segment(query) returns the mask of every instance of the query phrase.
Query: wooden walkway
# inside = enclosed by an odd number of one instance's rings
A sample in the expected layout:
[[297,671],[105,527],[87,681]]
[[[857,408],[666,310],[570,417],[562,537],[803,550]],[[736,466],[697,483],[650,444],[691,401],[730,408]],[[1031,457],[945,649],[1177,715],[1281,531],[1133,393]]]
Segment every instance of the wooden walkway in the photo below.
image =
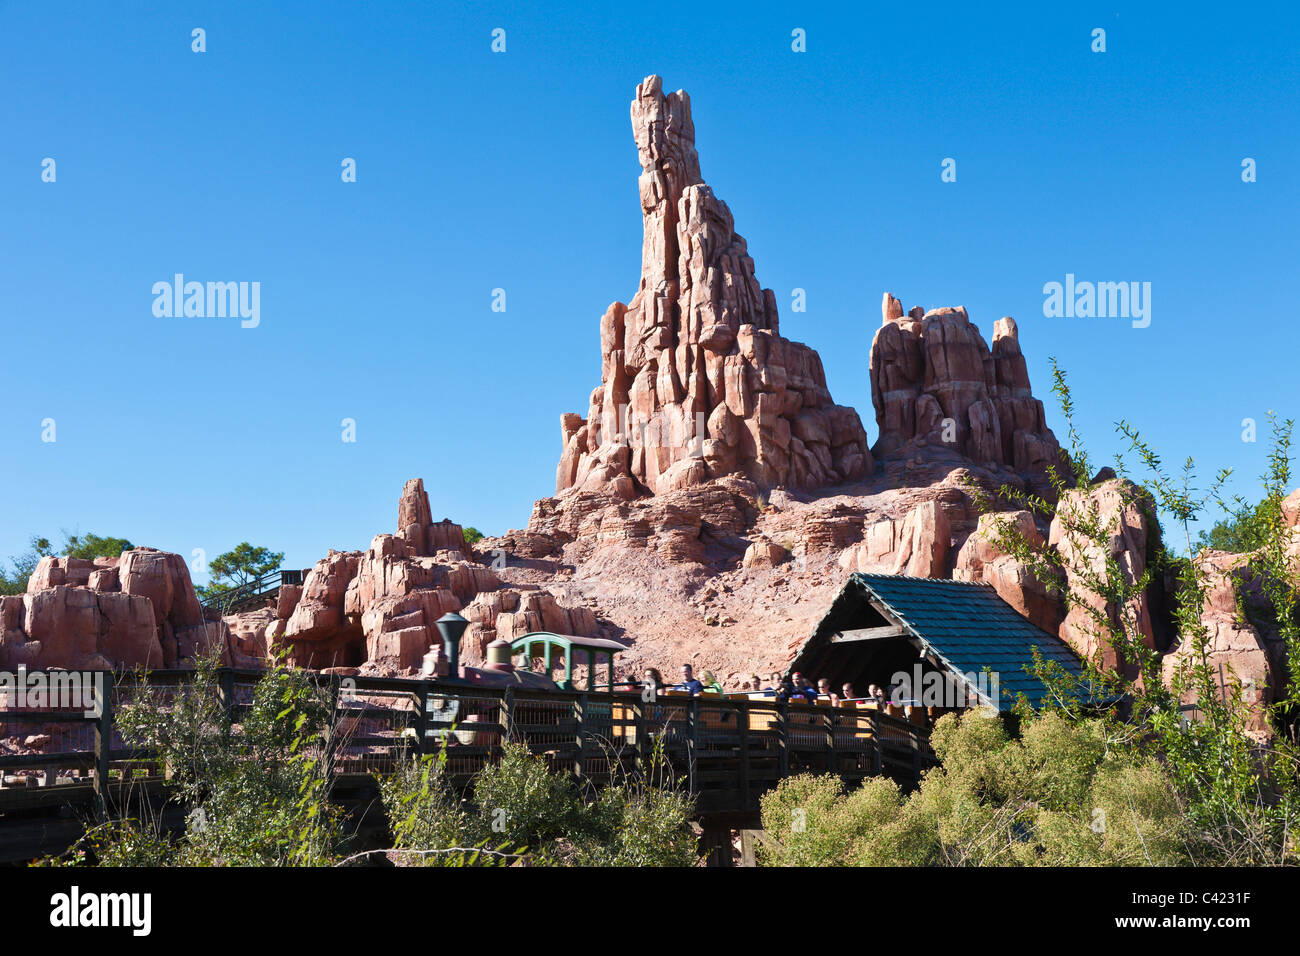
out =
[[[320,676],[316,679],[334,702],[335,726],[332,763],[337,791],[373,789],[375,778],[391,771],[403,752],[435,753],[445,748],[453,782],[467,787],[484,764],[500,757],[503,740],[522,741],[554,769],[568,769],[600,785],[620,774],[640,774],[657,751],[668,761],[670,775],[695,796],[698,816],[706,829],[757,827],[760,796],[786,777],[805,772],[835,772],[851,783],[884,774],[910,789],[934,760],[925,728],[874,710],[666,693],[647,701],[638,693],[565,692],[486,688],[459,681]],[[162,793],[162,770],[154,753],[126,748],[115,729],[114,715],[120,702],[139,691],[134,677],[118,675],[97,713],[0,708],[0,738],[23,738],[30,733],[50,734],[55,751],[24,755],[0,754],[0,863],[32,858],[34,847],[68,844],[77,837],[80,824],[98,806],[122,813],[132,800]],[[248,706],[259,671],[220,670],[215,690],[235,721]],[[193,680],[193,671],[152,671],[149,686],[163,692]]]

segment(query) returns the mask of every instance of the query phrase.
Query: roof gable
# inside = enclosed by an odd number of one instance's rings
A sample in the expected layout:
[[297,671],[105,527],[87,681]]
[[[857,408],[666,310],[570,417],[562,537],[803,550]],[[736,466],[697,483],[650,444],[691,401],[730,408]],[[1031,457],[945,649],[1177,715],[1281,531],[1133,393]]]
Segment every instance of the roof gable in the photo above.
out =
[[1009,709],[1022,693],[1034,708],[1042,704],[1047,692],[1042,682],[1026,669],[1033,666],[1035,648],[1042,660],[1053,661],[1073,676],[1083,677],[1083,664],[1066,642],[1029,622],[1002,599],[990,585],[969,582],[854,572],[813,634],[795,656],[795,664],[825,655],[834,636],[849,628],[863,627],[854,621],[869,613],[866,604],[882,615],[888,623],[901,626],[922,652],[954,675],[977,675],[987,670],[997,675],[998,709]]

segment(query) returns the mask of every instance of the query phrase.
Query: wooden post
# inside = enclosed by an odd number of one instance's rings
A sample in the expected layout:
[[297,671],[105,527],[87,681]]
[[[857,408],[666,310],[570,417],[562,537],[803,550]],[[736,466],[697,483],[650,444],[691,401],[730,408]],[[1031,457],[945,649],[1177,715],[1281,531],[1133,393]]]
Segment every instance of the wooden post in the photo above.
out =
[[741,792],[739,808],[745,810],[750,808],[750,775],[749,730],[750,719],[749,700],[736,703],[736,713],[739,747],[739,783]]
[[786,778],[789,773],[789,739],[788,728],[789,706],[788,702],[784,701],[778,704],[778,778]]
[[701,835],[700,846],[701,855],[706,855],[705,867],[730,867],[732,863],[731,854],[732,850],[731,835],[730,829],[706,824]]
[[687,749],[688,771],[688,792],[696,794],[696,754],[697,746],[699,698],[692,695],[687,706]]
[[644,700],[638,695],[633,705],[634,729],[635,740],[634,751],[635,764],[639,779],[644,780],[646,769],[644,764],[646,759],[647,749],[645,743],[646,725]]
[[337,745],[338,709],[340,689],[340,678],[336,675],[330,675],[329,714],[324,761],[327,781],[332,781],[334,774],[334,764]]
[[873,711],[868,713],[871,729],[872,751],[872,774],[879,777],[883,772],[883,763],[879,716],[877,711]]
[[225,722],[223,733],[228,742],[234,715],[234,672],[228,668],[221,668],[218,672],[218,696]]
[[103,809],[107,810],[109,787],[109,769],[111,753],[114,712],[114,696],[115,692],[111,674],[105,674],[99,713],[95,728],[95,770],[94,789]]
[[913,784],[919,788],[921,772],[921,755],[919,735],[914,725],[909,731],[909,742],[912,749],[912,770]]
[[506,686],[500,710],[501,716],[501,742],[503,746],[513,736],[514,715],[514,686]]
[[740,833],[741,841],[741,867],[750,868],[756,867],[756,832],[751,829],[742,829]]
[[415,727],[416,737],[415,752],[417,756],[422,756],[425,752],[428,721],[428,712],[430,689],[427,682],[422,681],[417,684],[417,711],[415,719]]
[[827,707],[823,718],[824,722],[827,753],[827,771],[831,773],[838,773],[837,756],[835,742],[835,731],[837,712],[835,708]]
[[586,723],[588,696],[585,692],[578,696],[576,704],[577,730],[576,738],[577,750],[574,769],[577,776],[582,777],[585,771],[586,729]]

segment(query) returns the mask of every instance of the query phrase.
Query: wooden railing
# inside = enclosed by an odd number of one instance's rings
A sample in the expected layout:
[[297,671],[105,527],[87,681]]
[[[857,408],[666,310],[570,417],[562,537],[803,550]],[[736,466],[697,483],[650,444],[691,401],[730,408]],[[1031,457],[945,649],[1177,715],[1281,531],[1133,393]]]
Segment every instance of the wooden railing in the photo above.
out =
[[[313,675],[334,703],[331,767],[338,778],[389,773],[404,752],[435,753],[445,749],[452,781],[466,786],[485,764],[500,757],[504,740],[522,741],[555,769],[569,769],[599,784],[618,774],[646,772],[657,753],[667,762],[658,768],[691,791],[700,813],[757,810],[760,795],[785,777],[804,772],[833,772],[851,781],[884,774],[910,788],[934,762],[926,728],[875,710],[717,697],[661,695],[650,701],[635,693],[569,692],[480,687],[460,681],[394,679]],[[162,778],[155,753],[126,746],[116,732],[115,713],[142,688],[133,675],[108,676],[95,712],[0,709],[0,737],[23,737],[25,729],[43,729],[57,749],[42,753],[0,755],[0,771],[9,789],[40,787],[55,796],[70,784],[88,785],[103,798],[115,787]],[[253,687],[264,672],[221,669],[213,689],[235,723],[251,702]],[[194,680],[192,670],[150,672],[147,682],[163,707],[176,688]]]

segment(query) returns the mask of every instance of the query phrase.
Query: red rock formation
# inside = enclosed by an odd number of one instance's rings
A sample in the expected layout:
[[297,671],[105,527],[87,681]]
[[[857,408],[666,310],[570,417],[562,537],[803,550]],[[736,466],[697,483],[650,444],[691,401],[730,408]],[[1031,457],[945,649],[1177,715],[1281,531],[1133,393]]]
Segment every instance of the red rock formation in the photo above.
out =
[[469,557],[460,526],[449,521],[433,522],[423,481],[407,481],[398,504],[398,534],[377,534],[367,552],[331,552],[308,573],[301,588],[282,588],[278,608],[232,615],[226,619],[242,653],[255,653],[260,643],[273,647],[288,646],[290,662],[316,668],[359,667],[381,674],[417,670],[426,651],[440,640],[434,624],[442,616],[474,602],[473,629],[466,635],[465,663],[474,663],[499,630],[508,638],[526,632],[518,629],[526,622],[564,633],[587,635],[595,630],[594,617],[584,609],[565,609],[547,592],[539,591],[520,606],[519,592],[502,591],[502,581],[491,567]]
[[1047,466],[1060,463],[1060,447],[1046,423],[1042,403],[1033,397],[1015,323],[1009,316],[996,322],[991,350],[963,308],[941,308],[925,312],[917,306],[904,316],[901,302],[886,292],[882,305],[883,322],[874,339],[869,363],[873,398],[880,435],[872,451],[877,458],[906,457],[919,451],[955,452],[975,462],[1010,469],[1045,491]]
[[50,556],[41,559],[29,580],[26,595],[3,598],[3,635],[0,639],[0,666],[18,666],[102,669],[121,667],[182,667],[213,647],[219,647],[228,662],[230,636],[224,624],[205,620],[184,561],[179,555],[138,547],[115,558],[82,559]]
[[1047,632],[1057,634],[1065,614],[1062,595],[1050,587],[1051,582],[1041,580],[1028,565],[1000,549],[994,539],[997,522],[1009,522],[1030,545],[1040,548],[1046,542],[1029,511],[1018,511],[1002,514],[980,515],[977,528],[967,539],[958,552],[952,577],[957,580],[981,582],[992,585],[999,595],[1021,614]]
[[644,234],[640,285],[630,304],[612,303],[601,321],[602,384],[592,393],[587,419],[570,413],[561,418],[562,455],[557,471],[557,494],[573,489],[630,499],[641,491],[661,493],[689,487],[738,471],[762,486],[816,487],[861,479],[873,470],[865,433],[855,410],[832,403],[819,357],[811,348],[780,336],[775,295],[759,286],[745,240],[735,233],[730,211],[701,180],[688,95],[682,91],[664,95],[659,76],[650,76],[639,86],[630,113],[642,171],[639,182]]
[[[1260,737],[1268,734],[1267,710],[1270,704],[1284,696],[1287,677],[1284,645],[1274,627],[1264,623],[1270,616],[1260,576],[1251,569],[1251,554],[1234,554],[1206,550],[1193,559],[1206,575],[1208,585],[1200,620],[1204,627],[1208,662],[1213,673],[1216,693],[1222,697],[1231,696],[1234,684],[1240,684],[1242,699],[1251,711],[1247,729]],[[1162,662],[1165,682],[1170,683],[1178,671],[1183,671],[1190,686],[1190,671],[1199,657],[1194,641],[1183,639]],[[1183,694],[1183,703],[1194,704],[1199,700],[1193,688]]]
[[[1109,621],[1112,631],[1123,632],[1123,621],[1132,619],[1146,646],[1157,647],[1151,611],[1154,583],[1125,609],[1109,605],[1088,584],[1089,575],[1106,576],[1106,558],[1114,558],[1127,583],[1137,582],[1147,568],[1147,556],[1158,546],[1160,531],[1151,505],[1131,482],[1116,477],[1095,484],[1090,491],[1068,490],[1059,502],[1050,529],[1049,544],[1057,550],[1066,569],[1068,588]],[[1084,606],[1074,606],[1067,613],[1058,633],[1083,657],[1098,662],[1105,670],[1118,670],[1118,658],[1115,649],[1102,639],[1094,615]],[[1098,548],[1084,531],[1076,530],[1081,524],[1094,524],[1108,536],[1106,547]],[[1124,670],[1131,677],[1136,675],[1136,667],[1131,665]]]
[[305,577],[296,602],[286,616],[286,605],[294,594],[283,595],[276,612],[276,623],[268,635],[268,646],[289,645],[291,662],[305,666],[354,666],[364,661],[363,636],[358,620],[349,620],[345,610],[345,601],[350,586],[356,580],[361,552],[340,552],[331,550],[326,557],[318,561]]
[[188,566],[180,555],[149,548],[137,548],[122,554],[116,568],[121,590],[129,594],[139,594],[149,598],[153,608],[165,665],[171,668],[191,659],[197,649],[206,647],[222,635],[210,633],[191,581]]
[[405,483],[398,507],[398,526],[397,537],[406,541],[414,556],[431,556],[442,550],[452,550],[464,553],[468,551],[461,526],[446,519],[440,522],[433,522],[428,497],[421,479],[413,479]]
[[1282,502],[1282,510],[1284,519],[1288,527],[1295,528],[1300,521],[1300,487],[1290,493]]
[[27,594],[24,624],[26,643],[15,649],[16,662],[36,667],[105,669],[115,665],[161,667],[164,663],[162,647],[158,639],[153,609],[148,598],[117,592],[97,592],[86,587],[59,585]]
[[862,542],[841,555],[841,566],[850,571],[872,571],[920,577],[948,577],[947,567],[952,535],[947,513],[936,500],[919,503],[901,519],[882,517],[864,526]]

